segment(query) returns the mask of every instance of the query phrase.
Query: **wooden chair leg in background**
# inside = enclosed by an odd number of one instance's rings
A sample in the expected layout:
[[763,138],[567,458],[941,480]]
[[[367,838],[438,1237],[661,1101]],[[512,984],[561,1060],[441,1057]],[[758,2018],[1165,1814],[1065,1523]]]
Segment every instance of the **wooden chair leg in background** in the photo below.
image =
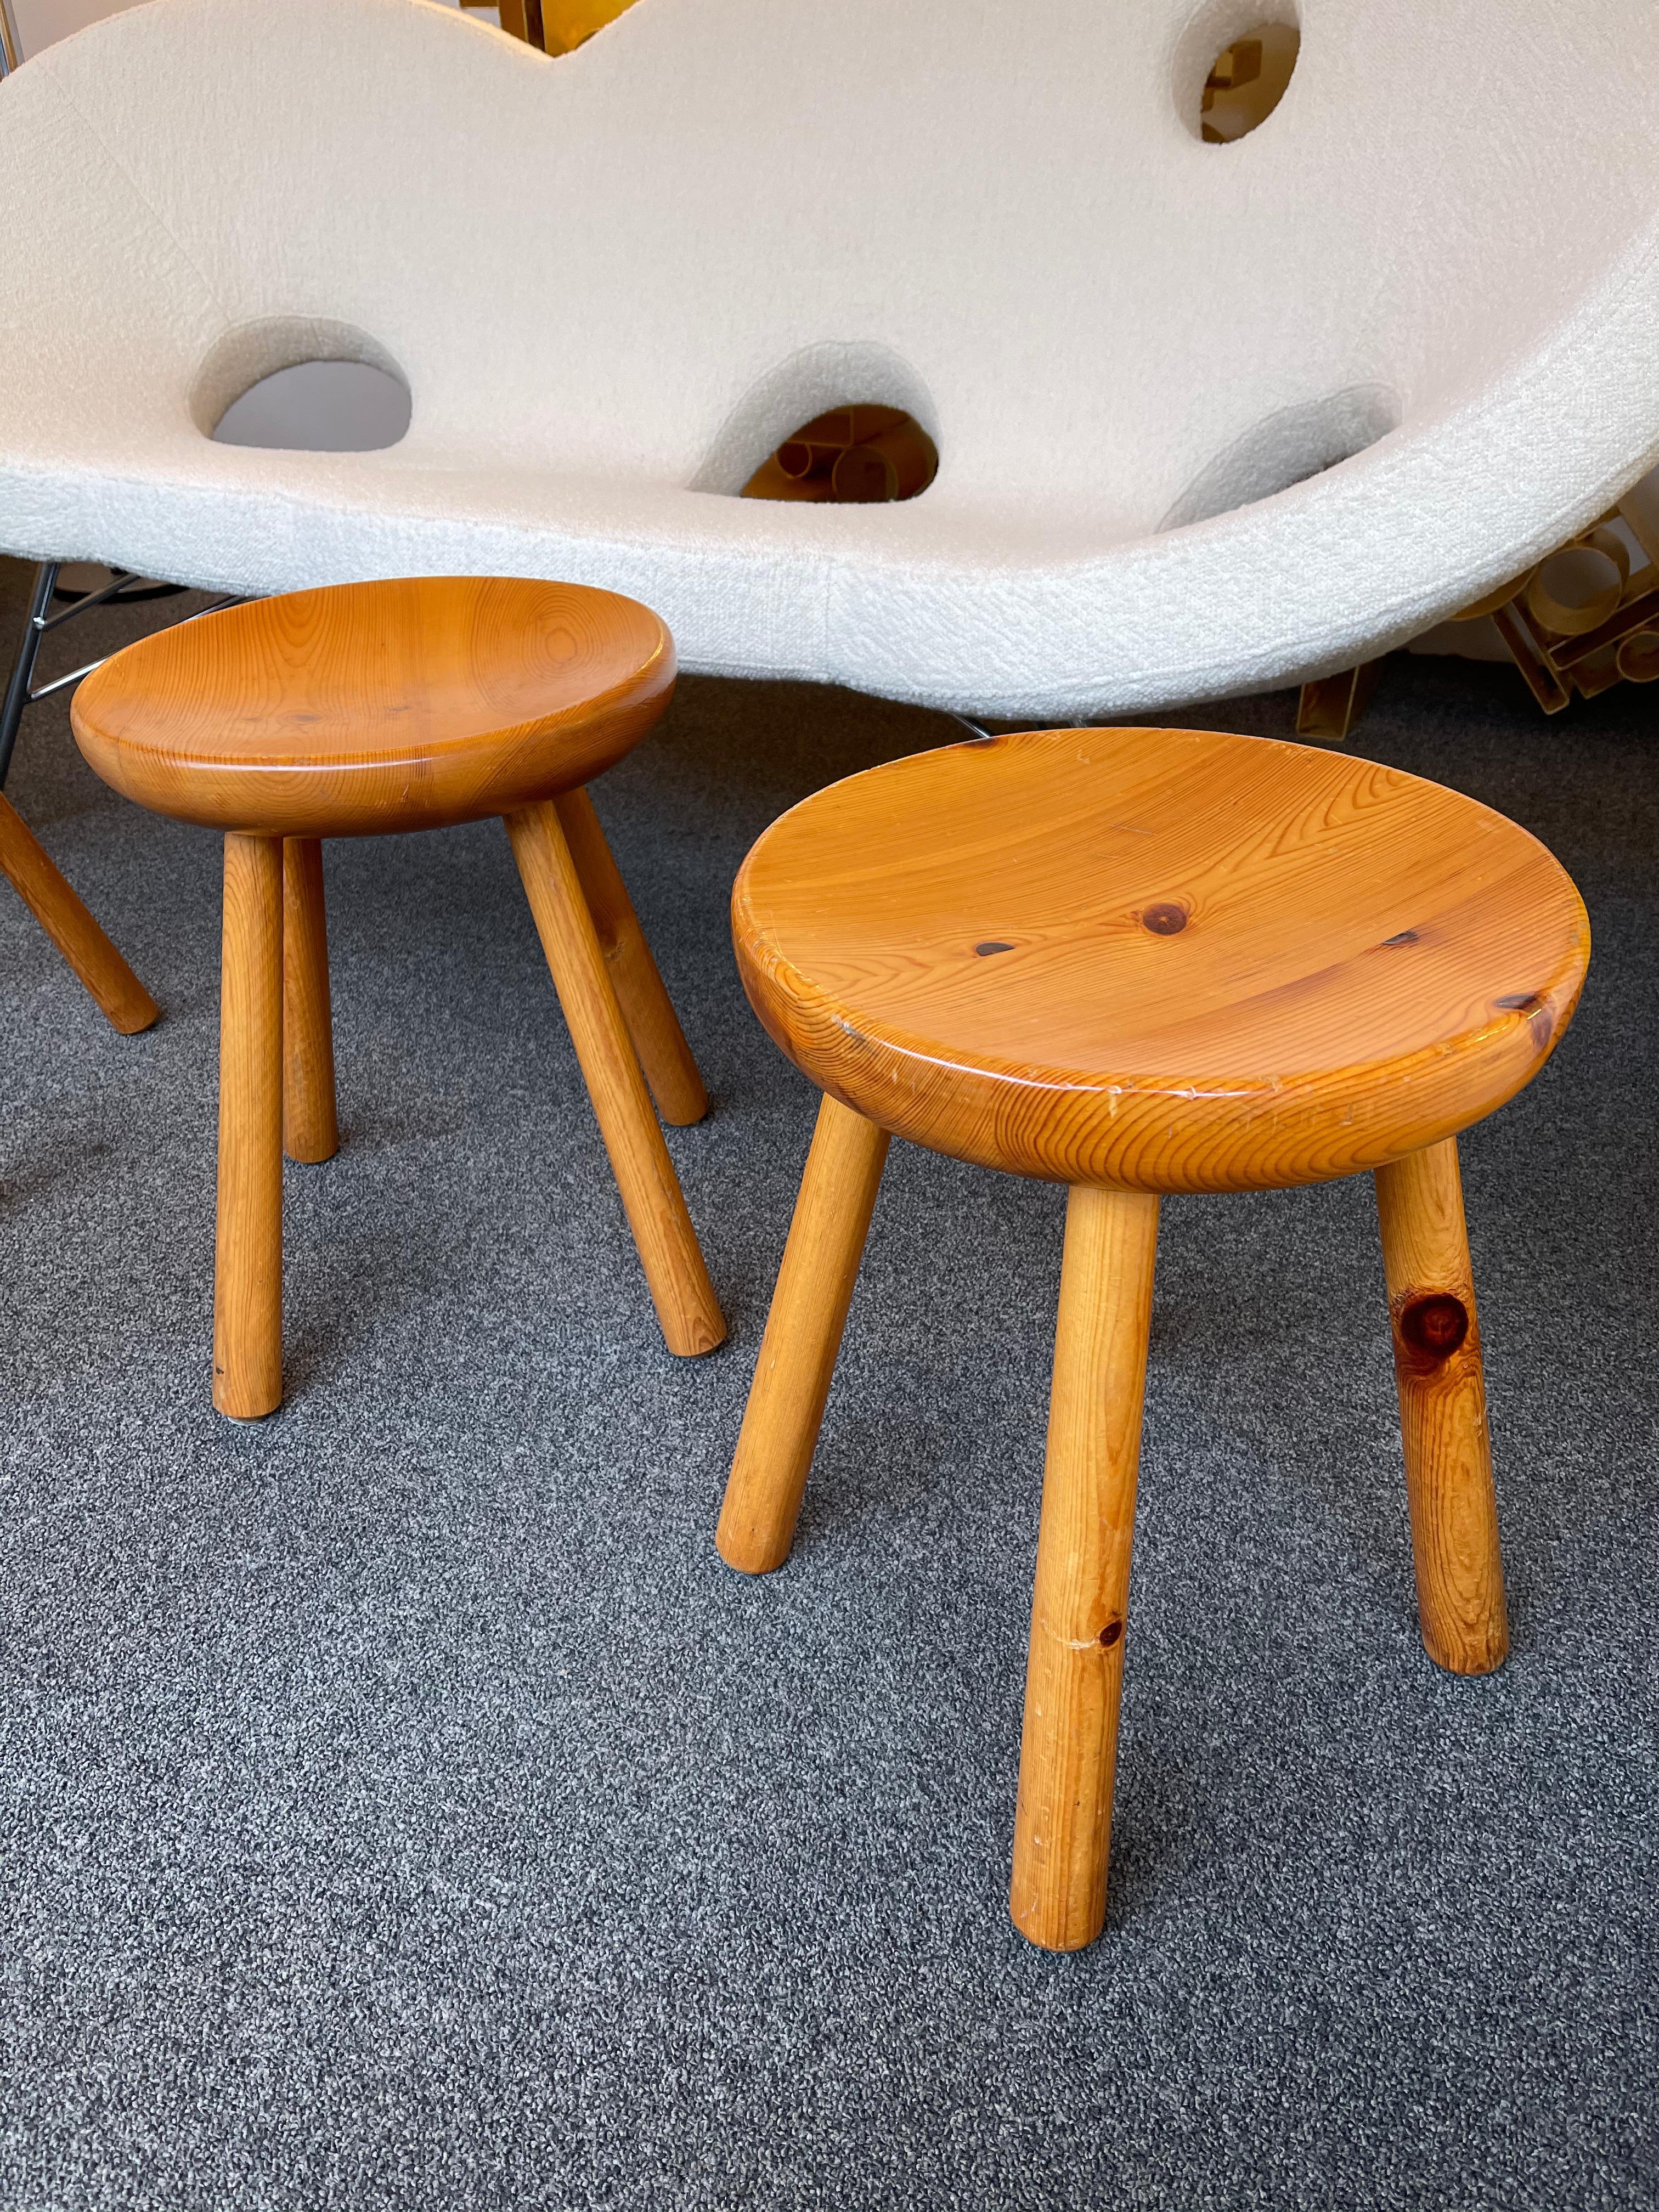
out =
[[708,1094],[586,788],[563,793],[554,801],[631,1039],[662,1118],[674,1126],[687,1126],[700,1121],[708,1110]]
[[790,1548],[890,1143],[889,1133],[827,1096],[823,1099],[725,1497],[717,1534],[718,1549],[729,1565],[752,1574],[781,1565]]
[[621,1009],[556,805],[544,800],[506,817],[513,849],[641,1257],[666,1342],[673,1352],[690,1356],[709,1351],[724,1340],[725,1325]]
[[1053,1950],[1076,1950],[1094,1940],[1103,1924],[1143,1400],[1159,1207],[1155,1196],[1075,1187],[1069,1195],[1029,1656],[1011,1894],[1012,1917],[1030,1942]]
[[214,1403],[222,1413],[240,1419],[258,1419],[277,1407],[282,1397],[283,1008],[283,872],[282,840],[231,834],[224,842],[217,1239],[214,1346]]
[[0,794],[0,867],[118,1033],[134,1034],[150,1027],[158,1018],[158,1007],[9,801]]
[[289,1158],[301,1164],[319,1164],[333,1157],[339,1145],[321,843],[315,838],[288,838],[283,847],[283,1148]]
[[1421,1632],[1426,1650],[1439,1666],[1463,1675],[1490,1673],[1507,1656],[1508,1630],[1478,1325],[1455,1140],[1450,1138],[1376,1171],[1375,1180],[1390,1309]]

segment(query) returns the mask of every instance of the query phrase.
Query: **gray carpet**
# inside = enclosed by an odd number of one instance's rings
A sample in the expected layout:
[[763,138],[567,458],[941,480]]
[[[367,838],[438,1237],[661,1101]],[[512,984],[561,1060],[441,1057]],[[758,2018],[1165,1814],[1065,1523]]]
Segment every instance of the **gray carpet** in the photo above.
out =
[[[112,1036],[9,893],[0,890],[1,1782],[3,1785],[0,2203],[16,2208],[1615,2208],[1659,2197],[1656,1664],[1659,1631],[1655,1093],[1659,808],[1652,695],[1632,690],[1547,724],[1507,669],[1392,661],[1362,747],[1491,800],[1550,841],[1586,891],[1598,952],[1579,1021],[1537,1085],[1464,1145],[1511,1602],[1513,1657],[1485,1682],[1441,1676],[1417,1644],[1382,1287],[1368,1186],[1169,1206],[1160,1255],[1107,1935],[1072,1959],[1028,1949],[1005,1907],[1062,1194],[895,1150],[793,1563],[763,1583],[722,1568],[712,1527],[811,1121],[812,1097],[748,1015],[726,942],[726,888],[747,842],[783,806],[827,779],[954,734],[942,720],[809,688],[686,682],[665,729],[599,787],[599,803],[716,1101],[708,1122],[669,1139],[732,1330],[720,1353],[685,1364],[664,1352],[500,828],[338,845],[328,855],[344,1150],[288,1181],[287,1406],[255,1428],[223,1425],[209,1407],[218,926],[213,839],[131,812],[83,770],[58,709],[31,716],[10,790],[167,1009],[149,1036]],[[1285,733],[1281,695],[1185,718]],[[90,617],[75,657],[155,617]]]

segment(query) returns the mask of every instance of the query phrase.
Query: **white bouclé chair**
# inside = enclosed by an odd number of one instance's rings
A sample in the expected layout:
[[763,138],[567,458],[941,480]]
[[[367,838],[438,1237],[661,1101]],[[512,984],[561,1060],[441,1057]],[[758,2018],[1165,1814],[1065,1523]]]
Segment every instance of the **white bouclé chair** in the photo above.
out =
[[[816,678],[968,711],[1060,721],[1217,696],[1354,663],[1471,602],[1594,518],[1659,455],[1659,10],[1610,0],[644,0],[574,55],[550,60],[427,0],[153,0],[30,60],[0,91],[0,551],[100,562],[238,594],[409,573],[492,572],[592,582],[639,597],[666,617],[688,669]],[[760,504],[732,496],[775,441],[820,408],[854,399],[908,408],[939,446],[938,480],[913,502],[863,508]],[[275,453],[215,444],[219,416],[253,381],[286,364],[332,356],[380,363],[408,384],[413,421],[399,444],[360,454]],[[1300,58],[1277,111],[1236,143],[1202,141],[1200,94],[1217,51],[1272,15],[1300,21]]]

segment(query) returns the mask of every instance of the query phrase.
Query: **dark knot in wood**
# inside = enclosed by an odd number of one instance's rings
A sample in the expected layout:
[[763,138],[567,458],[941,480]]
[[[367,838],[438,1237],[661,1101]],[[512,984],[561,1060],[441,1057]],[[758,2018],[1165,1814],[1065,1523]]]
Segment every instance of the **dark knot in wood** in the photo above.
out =
[[1142,910],[1139,918],[1143,927],[1153,933],[1168,936],[1178,933],[1187,927],[1189,917],[1185,908],[1172,902],[1164,902],[1151,905]]
[[1120,1619],[1114,1619],[1108,1623],[1099,1634],[1098,1642],[1104,1648],[1109,1649],[1120,1640],[1123,1633],[1123,1621]]
[[1414,929],[1405,929],[1382,941],[1384,947],[1401,946],[1417,943],[1419,939],[1419,933]]
[[1437,1364],[1451,1357],[1462,1346],[1468,1334],[1470,1322],[1468,1309],[1457,1297],[1449,1293],[1426,1293],[1409,1300],[1400,1313],[1398,1329],[1402,1346],[1419,1360]]
[[978,957],[983,957],[1006,952],[1015,948],[1011,942],[1003,940],[984,940],[975,945],[974,951]]
[[1526,1015],[1534,1046],[1540,1054],[1548,1048],[1553,1031],[1553,1012],[1549,1002],[1540,993],[1517,993],[1499,997],[1494,1002],[1497,1008]]

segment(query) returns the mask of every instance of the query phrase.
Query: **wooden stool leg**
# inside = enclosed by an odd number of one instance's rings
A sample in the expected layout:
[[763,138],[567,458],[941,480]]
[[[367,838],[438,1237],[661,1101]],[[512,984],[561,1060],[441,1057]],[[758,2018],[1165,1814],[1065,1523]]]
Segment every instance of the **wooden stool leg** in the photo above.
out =
[[1074,1187],[1068,1206],[1030,1647],[1011,1894],[1012,1917],[1030,1942],[1053,1950],[1075,1950],[1093,1941],[1103,1923],[1132,1541],[1158,1214],[1157,1197]]
[[725,1497],[716,1540],[721,1556],[732,1566],[753,1574],[781,1565],[789,1551],[890,1142],[889,1133],[827,1096],[823,1099]]
[[700,1121],[709,1109],[707,1092],[586,790],[577,788],[554,801],[634,1046],[663,1120],[684,1127]]
[[283,861],[281,840],[229,834],[224,846],[217,1256],[215,1309],[214,1402],[222,1413],[247,1420],[275,1410],[282,1396]]
[[9,801],[0,794],[0,867],[118,1033],[132,1034],[146,1030],[158,1018],[158,1007]]
[[1455,1141],[1450,1138],[1376,1171],[1375,1180],[1389,1299],[1422,1639],[1431,1659],[1451,1672],[1468,1674],[1491,1672],[1507,1656],[1508,1632],[1478,1326]]
[[726,1327],[610,979],[599,939],[554,804],[546,800],[506,817],[513,849],[641,1259],[665,1340],[674,1352],[690,1356],[710,1350],[723,1340]]
[[283,841],[283,1147],[289,1159],[314,1164],[330,1159],[339,1148],[325,899],[320,840],[289,838]]

